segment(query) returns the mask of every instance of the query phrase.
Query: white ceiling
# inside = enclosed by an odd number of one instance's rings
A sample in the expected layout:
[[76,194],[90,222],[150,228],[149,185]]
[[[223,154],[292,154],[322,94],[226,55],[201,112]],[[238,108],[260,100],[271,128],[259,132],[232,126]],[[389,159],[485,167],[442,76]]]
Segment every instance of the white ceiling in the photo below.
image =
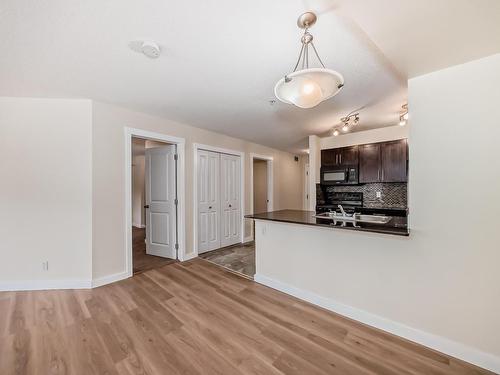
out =
[[[406,99],[406,79],[410,77],[500,51],[500,0],[341,0],[335,1],[307,0],[210,0],[167,1],[163,0],[128,1],[120,0],[3,0],[0,4],[0,95],[15,96],[85,97],[114,103],[174,120],[274,147],[295,152],[306,147],[308,134],[322,134],[351,110],[362,107],[360,129],[392,125],[398,122],[398,111]],[[307,9],[319,12],[319,20],[312,30],[318,50],[326,65],[344,75],[346,86],[336,97],[310,110],[302,110],[278,102],[270,106],[275,82],[293,67],[299,50],[300,32],[295,23],[297,16]],[[160,44],[163,56],[153,61],[128,49],[128,41],[147,37]]]

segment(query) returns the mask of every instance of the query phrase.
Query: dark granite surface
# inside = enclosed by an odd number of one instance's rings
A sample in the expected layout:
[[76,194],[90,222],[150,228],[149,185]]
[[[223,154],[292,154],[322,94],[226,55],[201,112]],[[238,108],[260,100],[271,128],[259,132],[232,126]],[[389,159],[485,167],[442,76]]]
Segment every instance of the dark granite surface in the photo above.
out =
[[259,213],[251,215],[246,215],[245,218],[274,221],[298,224],[336,228],[355,231],[363,231],[379,233],[406,236],[410,235],[407,226],[407,217],[393,217],[387,224],[376,224],[358,223],[359,227],[354,227],[350,222],[344,227],[339,225],[333,226],[332,221],[327,219],[319,219],[312,216],[316,213],[312,211],[296,210],[281,210],[269,212]]

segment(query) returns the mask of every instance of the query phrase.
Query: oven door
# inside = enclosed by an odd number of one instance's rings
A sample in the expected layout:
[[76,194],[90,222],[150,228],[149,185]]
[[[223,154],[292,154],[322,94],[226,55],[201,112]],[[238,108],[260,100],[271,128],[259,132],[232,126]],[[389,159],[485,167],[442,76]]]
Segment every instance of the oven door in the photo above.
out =
[[321,172],[321,184],[324,185],[328,185],[345,184],[347,183],[348,175],[348,171],[345,169],[322,169]]

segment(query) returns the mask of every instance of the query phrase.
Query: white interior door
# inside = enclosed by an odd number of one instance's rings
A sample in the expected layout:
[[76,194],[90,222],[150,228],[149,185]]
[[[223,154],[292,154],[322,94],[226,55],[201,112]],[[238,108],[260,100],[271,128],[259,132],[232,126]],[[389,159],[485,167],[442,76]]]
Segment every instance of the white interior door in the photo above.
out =
[[221,247],[220,226],[220,154],[208,151],[198,150],[197,161],[198,170],[197,177],[198,221],[198,253],[202,253],[208,251]]
[[146,253],[152,255],[176,259],[176,235],[177,231],[176,206],[176,163],[175,159],[176,145],[169,145],[145,150],[146,200]]
[[221,154],[220,158],[221,170],[221,231],[221,246],[228,246],[240,242],[241,230],[240,194],[241,190],[240,161],[240,156]]

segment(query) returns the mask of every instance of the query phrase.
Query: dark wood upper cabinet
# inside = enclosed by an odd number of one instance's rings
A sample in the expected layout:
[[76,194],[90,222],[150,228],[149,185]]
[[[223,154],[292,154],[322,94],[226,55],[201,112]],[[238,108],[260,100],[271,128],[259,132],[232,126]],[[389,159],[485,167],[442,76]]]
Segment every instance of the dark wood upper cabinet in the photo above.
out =
[[336,165],[336,161],[337,159],[335,149],[328,149],[324,150],[321,150],[321,166],[334,166]]
[[394,182],[407,182],[408,154],[407,139],[362,145],[331,149],[321,150],[321,166],[344,168],[350,166],[358,166],[359,183]]
[[321,166],[336,167],[358,165],[358,146],[352,146],[350,147],[339,148],[331,149],[321,150]]
[[407,182],[407,159],[408,161],[407,142],[405,139],[395,141],[385,142],[381,144],[381,182]]
[[340,164],[348,166],[358,165],[358,146],[353,146],[349,147],[345,147],[341,149],[341,157],[340,155],[341,160]]
[[381,147],[379,143],[371,144],[361,145],[358,147],[359,153],[359,183],[364,183],[381,182],[381,173],[380,169],[381,165]]

